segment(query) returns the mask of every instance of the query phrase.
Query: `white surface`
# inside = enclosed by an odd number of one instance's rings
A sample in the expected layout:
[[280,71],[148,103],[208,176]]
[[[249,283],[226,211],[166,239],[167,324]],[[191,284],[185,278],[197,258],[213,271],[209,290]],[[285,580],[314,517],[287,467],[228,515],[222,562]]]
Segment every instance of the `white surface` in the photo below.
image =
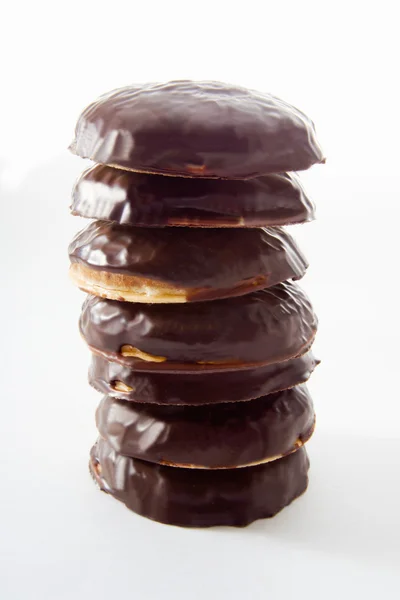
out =
[[[133,597],[142,600],[264,599],[399,598],[400,521],[399,362],[399,328],[397,292],[399,195],[397,182],[399,129],[397,112],[395,15],[388,10],[395,4],[296,2],[292,19],[288,4],[272,9],[247,1],[240,9],[228,3],[164,3],[159,11],[133,3],[38,4],[10,4],[1,39],[6,92],[2,94],[0,150],[2,295],[1,300],[2,411],[0,422],[0,600],[79,600]],[[223,79],[274,92],[308,112],[315,121],[329,162],[302,175],[319,208],[316,223],[292,229],[312,264],[302,284],[314,302],[321,324],[315,351],[324,360],[309,383],[318,413],[318,430],[309,446],[312,465],[309,492],[273,520],[258,522],[245,529],[187,530],[155,524],[128,512],[124,506],[96,490],[87,472],[87,452],[95,437],[94,412],[99,396],[85,383],[89,355],[78,335],[77,322],[83,295],[67,281],[67,244],[81,223],[67,214],[71,184],[85,163],[66,152],[78,112],[102,91],[134,81],[185,77]]]

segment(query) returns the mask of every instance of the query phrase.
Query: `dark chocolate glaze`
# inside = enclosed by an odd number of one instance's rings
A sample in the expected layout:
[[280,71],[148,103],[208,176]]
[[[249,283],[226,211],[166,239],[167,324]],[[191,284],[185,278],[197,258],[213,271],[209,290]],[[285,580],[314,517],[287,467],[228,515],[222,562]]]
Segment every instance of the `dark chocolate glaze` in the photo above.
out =
[[90,470],[100,488],[122,502],[131,510],[145,517],[167,524],[190,527],[207,527],[219,525],[245,526],[258,519],[272,517],[306,490],[308,483],[309,460],[304,448],[279,460],[252,467],[221,470],[204,470],[184,469],[149,463],[141,460],[122,456],[117,453],[103,440],[99,439],[91,451]]
[[104,396],[96,412],[96,423],[100,434],[117,453],[152,462],[174,466],[213,469],[232,468],[265,462],[293,452],[309,439],[313,431],[315,419],[312,401],[305,384],[250,401],[198,406],[172,406],[148,405],[118,400]]
[[[275,363],[301,355],[310,348],[317,328],[317,319],[308,298],[297,284],[287,282],[240,297],[199,303],[152,305],[113,301],[92,296],[88,296],[83,306],[80,322],[81,333],[92,350],[112,360],[116,360],[138,371],[197,371],[201,370],[218,371],[226,369],[248,368]],[[120,351],[125,344],[153,356],[160,357],[163,362],[150,361],[130,356],[123,356]]]
[[304,274],[308,264],[292,237],[281,228],[249,229],[211,229],[169,228],[155,229],[139,228],[103,221],[94,221],[76,235],[68,248],[71,263],[78,262],[93,270],[122,274],[146,280],[151,285],[165,284],[186,292],[188,301],[209,300],[245,294],[255,290],[271,286],[289,279],[300,279]]
[[246,401],[289,388],[306,381],[319,363],[310,351],[302,356],[285,361],[253,369],[220,372],[216,373],[182,373],[178,375],[173,373],[152,373],[135,371],[115,361],[109,361],[98,355],[93,354],[89,374],[89,383],[98,391],[113,397],[138,403],[170,405],[188,405],[192,406],[228,402]]
[[282,225],[307,222],[315,218],[315,205],[307,196],[299,180],[295,175],[286,173],[271,175],[244,181],[195,179],[162,176],[131,172],[103,165],[96,165],[84,172],[76,182],[73,191],[72,213],[83,217],[109,220],[124,224],[149,227],[172,226],[213,227],[254,227]]
[[218,82],[173,81],[168,83],[151,83],[120,88],[102,96],[83,111],[77,123],[74,140],[69,149],[76,154],[99,163],[122,167],[136,171],[201,178],[245,179],[271,173],[302,170],[325,160],[315,136],[314,124],[302,112],[274,96]]

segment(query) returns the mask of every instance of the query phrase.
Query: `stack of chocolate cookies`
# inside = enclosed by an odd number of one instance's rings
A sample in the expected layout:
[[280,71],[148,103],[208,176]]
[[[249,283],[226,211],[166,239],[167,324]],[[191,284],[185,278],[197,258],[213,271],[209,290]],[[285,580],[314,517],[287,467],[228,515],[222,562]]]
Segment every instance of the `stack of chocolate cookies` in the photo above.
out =
[[69,249],[72,281],[89,294],[83,306],[79,328],[92,353],[89,382],[104,395],[95,415],[100,436],[91,452],[90,469],[99,486],[139,514],[161,522],[184,526],[245,525],[257,519],[274,515],[307,489],[309,462],[303,445],[313,433],[315,418],[312,401],[305,384],[317,363],[311,350],[318,323],[309,300],[295,281],[303,277],[308,263],[292,238],[281,226],[313,220],[314,210],[296,175],[287,174],[324,161],[311,121],[300,111],[273,96],[214,82],[177,81],[166,84],[134,85],[108,93],[84,110],[78,121],[72,152],[99,163],[83,173],[73,188],[72,214],[95,219],[73,239]]

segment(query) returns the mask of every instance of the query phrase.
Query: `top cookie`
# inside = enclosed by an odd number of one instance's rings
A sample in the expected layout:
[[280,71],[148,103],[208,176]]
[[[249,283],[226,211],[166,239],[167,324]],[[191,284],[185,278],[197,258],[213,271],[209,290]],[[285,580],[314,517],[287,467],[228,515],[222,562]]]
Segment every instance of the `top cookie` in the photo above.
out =
[[70,148],[73,153],[100,163],[135,171],[185,177],[208,178],[245,179],[272,173],[308,169],[311,165],[324,161],[323,153],[316,139],[313,122],[297,109],[274,96],[218,82],[173,81],[165,84],[156,83],[133,85],[115,90],[102,96],[86,108],[78,119],[74,140]]

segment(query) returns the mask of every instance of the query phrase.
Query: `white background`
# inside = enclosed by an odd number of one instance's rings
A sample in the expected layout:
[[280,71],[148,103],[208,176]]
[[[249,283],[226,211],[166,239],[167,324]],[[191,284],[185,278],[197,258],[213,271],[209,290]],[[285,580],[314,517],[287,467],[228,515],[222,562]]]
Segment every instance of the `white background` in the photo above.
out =
[[[208,2],[71,2],[9,2],[2,7],[0,46],[0,159],[2,295],[1,299],[0,538],[0,600],[72,600],[133,598],[142,600],[265,599],[398,598],[400,550],[399,331],[398,273],[399,165],[398,23],[394,1],[365,2]],[[78,335],[77,322],[83,295],[67,281],[67,244],[82,223],[68,214],[71,185],[86,163],[66,152],[79,111],[102,92],[132,82],[177,79],[219,79],[274,93],[308,113],[314,121],[329,162],[304,174],[303,180],[318,206],[317,222],[292,229],[312,264],[303,282],[321,319],[315,351],[324,360],[309,383],[318,413],[318,430],[309,446],[312,465],[309,492],[273,520],[258,522],[245,529],[187,530],[155,524],[128,512],[124,506],[96,490],[87,472],[87,453],[95,437],[94,412],[99,396],[85,383],[89,355]]]

